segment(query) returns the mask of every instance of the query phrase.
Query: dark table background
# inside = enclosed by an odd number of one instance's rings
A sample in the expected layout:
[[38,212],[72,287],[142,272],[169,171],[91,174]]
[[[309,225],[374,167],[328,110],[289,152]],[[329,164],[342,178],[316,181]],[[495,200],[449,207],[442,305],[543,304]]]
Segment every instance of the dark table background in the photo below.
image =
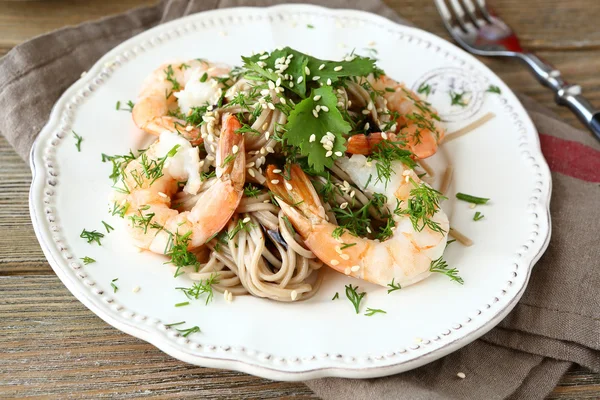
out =
[[[19,158],[4,138],[0,137],[0,329],[0,397],[51,396],[66,398],[103,396],[125,398],[144,396],[211,398],[317,398],[303,384],[271,381],[236,372],[190,366],[171,358],[149,344],[120,332],[103,322],[74,298],[57,278],[48,264],[35,237],[28,213],[28,193],[31,177],[28,165]],[[586,95],[593,103],[600,105],[600,28],[600,1],[593,0],[493,0],[494,8],[519,34],[524,46],[534,50],[557,66],[568,80],[581,85]],[[153,4],[156,0],[107,0],[101,1],[47,0],[43,1],[0,1],[0,57],[24,40],[55,29],[127,10],[134,7]],[[526,94],[549,107],[574,126],[581,126],[569,111],[554,105],[551,93],[537,83],[523,67],[510,60],[486,59],[485,63],[512,88]],[[600,376],[575,365],[550,395],[549,399],[600,399]],[[431,0],[384,0],[400,14],[423,29],[448,38]]]

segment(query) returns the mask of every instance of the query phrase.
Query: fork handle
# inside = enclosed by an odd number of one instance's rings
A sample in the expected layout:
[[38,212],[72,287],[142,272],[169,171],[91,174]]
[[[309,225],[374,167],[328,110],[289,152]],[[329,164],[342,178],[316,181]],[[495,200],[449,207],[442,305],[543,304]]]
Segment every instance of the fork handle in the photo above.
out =
[[581,87],[578,85],[571,85],[562,79],[560,71],[534,54],[532,53],[517,53],[519,57],[530,69],[540,83],[554,91],[555,95],[555,100],[558,105],[567,106],[594,135],[600,142],[600,110],[595,108],[586,98],[581,95]]

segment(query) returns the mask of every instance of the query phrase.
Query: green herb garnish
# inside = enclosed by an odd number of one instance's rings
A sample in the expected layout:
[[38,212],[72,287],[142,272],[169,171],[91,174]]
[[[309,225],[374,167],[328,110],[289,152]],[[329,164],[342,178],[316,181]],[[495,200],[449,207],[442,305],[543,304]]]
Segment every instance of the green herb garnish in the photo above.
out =
[[421,94],[425,94],[425,96],[427,96],[429,95],[431,91],[431,87],[429,84],[423,83],[422,83],[417,90],[418,93]]
[[108,234],[112,230],[114,230],[114,228],[110,225],[104,221],[101,221],[105,228]]
[[100,233],[95,230],[91,231],[88,231],[84,229],[80,235],[80,237],[86,239],[88,243],[92,244],[91,243],[95,242],[99,245],[101,245],[100,239],[104,237],[104,234]]
[[84,264],[85,265],[86,265],[97,262],[96,261],[96,260],[87,256],[81,258]]
[[467,104],[463,98],[465,96],[466,92],[459,93],[452,91],[449,92],[451,99],[451,105],[457,105],[462,107],[466,107],[468,105]]
[[338,299],[339,299],[339,294],[340,293],[336,292],[332,299],[332,301]]
[[188,301],[185,302],[177,303],[176,302],[175,307],[179,307],[186,306],[190,304],[190,302],[186,302]]
[[394,277],[392,281],[392,282],[386,286],[390,287],[387,292],[388,294],[397,290],[399,290],[401,289],[401,285],[399,283],[397,284],[394,283],[395,279]]
[[430,269],[431,272],[441,273],[447,276],[452,280],[460,284],[464,284],[464,280],[458,275],[458,270],[454,268],[450,269],[446,261],[441,257],[437,259],[432,261],[431,260]]
[[72,131],[73,134],[76,141],[75,145],[79,153],[81,150],[81,143],[83,140],[82,136],[78,135],[75,131]]
[[194,326],[194,327],[183,329],[176,329],[176,330],[184,335],[181,336],[186,337],[190,335],[190,334],[195,333],[201,332],[200,328],[198,326]]
[[475,214],[473,218],[474,221],[478,221],[482,219],[483,217],[484,219],[484,215],[478,211],[476,212],[475,213]]
[[114,282],[118,281],[118,278],[116,278],[111,281],[111,286],[113,289],[113,293],[116,293],[118,290],[119,289]]
[[366,294],[366,292],[359,293],[357,292],[358,286],[354,287],[350,283],[349,285],[345,285],[345,292],[346,296],[350,301],[353,305],[356,312],[357,315],[359,312],[360,303]]
[[366,313],[363,315],[368,316],[372,316],[378,313],[381,313],[386,314],[387,312],[383,310],[379,309],[377,309],[367,308]]
[[198,267],[199,263],[195,255],[188,250],[188,245],[192,231],[190,231],[183,235],[178,234],[180,233],[171,234],[170,238],[165,254],[172,259],[166,263],[172,264],[177,268],[173,277],[177,277],[182,274],[181,269],[188,266]]
[[457,199],[465,201],[470,203],[477,204],[485,204],[491,199],[487,198],[478,197],[462,193],[457,193],[456,196]]
[[205,305],[207,305],[213,298],[214,294],[212,285],[219,283],[218,275],[216,273],[212,273],[208,279],[195,282],[191,288],[177,287],[176,289],[182,291],[189,299],[193,299],[197,300],[201,295],[207,294]]
[[494,85],[490,85],[486,91],[487,92],[499,94],[501,94],[501,91],[499,87]]

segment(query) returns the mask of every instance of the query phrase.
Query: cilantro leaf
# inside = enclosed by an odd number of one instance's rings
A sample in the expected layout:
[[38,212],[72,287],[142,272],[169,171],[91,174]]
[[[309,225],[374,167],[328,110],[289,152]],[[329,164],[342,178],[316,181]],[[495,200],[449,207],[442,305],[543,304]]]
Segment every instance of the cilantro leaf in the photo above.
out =
[[[350,131],[351,127],[349,123],[345,121],[337,108],[337,99],[331,87],[324,86],[311,91],[311,95],[296,105],[291,113],[285,126],[286,131],[283,136],[288,144],[298,147],[302,156],[308,156],[308,164],[317,172],[323,172],[325,166],[330,168],[333,164],[334,159],[338,157],[334,154],[338,152],[344,153],[346,149],[344,135]],[[331,157],[326,157],[327,152],[320,141],[330,131],[335,137]],[[327,112],[321,111],[316,119],[313,112],[317,105],[325,106],[330,110]],[[316,140],[309,141],[314,133]],[[318,101],[313,100],[317,95]]]
[[[279,50],[275,50],[269,54],[259,54],[249,57],[242,57],[246,68],[257,73],[264,78],[275,81],[279,78],[277,71],[284,75],[288,74],[292,76],[291,80],[282,79],[281,85],[295,93],[302,98],[306,98],[306,94],[312,89],[320,86],[320,84],[329,85],[328,80],[332,80],[330,86],[335,84],[342,78],[352,76],[367,76],[372,73],[379,73],[380,71],[375,65],[375,59],[355,55],[351,56],[351,61],[331,61],[318,59],[288,47]],[[276,68],[276,61],[286,60],[292,54],[289,65],[283,70]],[[320,77],[315,81],[313,77]]]

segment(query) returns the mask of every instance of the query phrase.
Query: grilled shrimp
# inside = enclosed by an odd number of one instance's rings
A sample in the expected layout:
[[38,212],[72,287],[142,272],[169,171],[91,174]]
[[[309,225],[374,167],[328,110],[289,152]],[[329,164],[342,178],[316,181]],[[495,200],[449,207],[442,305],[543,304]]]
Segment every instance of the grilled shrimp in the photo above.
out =
[[[287,181],[274,172],[275,167],[271,165],[267,169],[269,187],[277,196],[281,208],[304,240],[306,246],[322,261],[335,270],[366,281],[384,286],[393,283],[403,287],[417,282],[429,276],[431,263],[442,255],[445,248],[449,226],[448,218],[442,210],[438,209],[430,218],[441,229],[433,230],[428,226],[424,226],[421,230],[416,229],[408,216],[402,214],[394,216],[395,226],[391,237],[383,242],[354,236],[346,232],[336,238],[333,232],[339,227],[327,221],[324,208],[312,184],[299,166],[295,165],[291,168],[291,179]],[[399,200],[404,204],[412,196],[411,191],[417,185],[423,184],[414,172],[399,162],[394,162],[393,166],[397,172],[386,186],[382,183],[369,184],[369,176],[376,174],[374,163],[369,164],[364,155],[356,155],[351,158],[341,158],[342,168],[347,172],[357,185],[367,186],[367,190],[386,194],[388,201],[386,205],[392,211]]]
[[[128,221],[128,230],[137,247],[162,254],[166,252],[171,241],[185,235],[189,251],[205,244],[208,239],[223,228],[232,216],[242,197],[245,177],[245,157],[243,136],[234,132],[242,126],[234,115],[224,116],[223,126],[219,141],[216,172],[218,178],[216,183],[199,195],[196,203],[190,211],[180,212],[171,208],[171,198],[177,191],[178,182],[187,181],[183,190],[191,194],[196,194],[201,186],[198,149],[193,147],[188,141],[175,133],[166,131],[137,159],[129,163],[125,171],[125,185],[130,189],[124,200],[128,207],[124,215]],[[162,168],[160,173],[154,172],[156,168]]]
[[[370,77],[370,82],[374,89],[383,92],[389,110],[397,112],[399,116],[396,121],[396,131],[384,133],[390,141],[400,140],[405,141],[408,148],[418,158],[427,158],[436,153],[439,144],[445,134],[445,128],[441,122],[436,110],[432,106],[420,99],[418,95],[400,83],[384,75],[377,79]],[[350,137],[348,141],[348,152],[352,154],[370,154],[381,137],[381,133],[374,133],[370,135],[361,134]]]
[[192,60],[184,63],[165,64],[155,70],[145,81],[132,112],[134,123],[141,129],[151,134],[159,135],[166,130],[172,132],[177,132],[183,135],[195,145],[203,143],[197,126],[187,125],[185,121],[169,114],[178,108],[183,115],[188,115],[194,107],[215,104],[221,95],[222,89],[217,82],[209,78],[227,75],[231,71],[229,67],[200,60]]

